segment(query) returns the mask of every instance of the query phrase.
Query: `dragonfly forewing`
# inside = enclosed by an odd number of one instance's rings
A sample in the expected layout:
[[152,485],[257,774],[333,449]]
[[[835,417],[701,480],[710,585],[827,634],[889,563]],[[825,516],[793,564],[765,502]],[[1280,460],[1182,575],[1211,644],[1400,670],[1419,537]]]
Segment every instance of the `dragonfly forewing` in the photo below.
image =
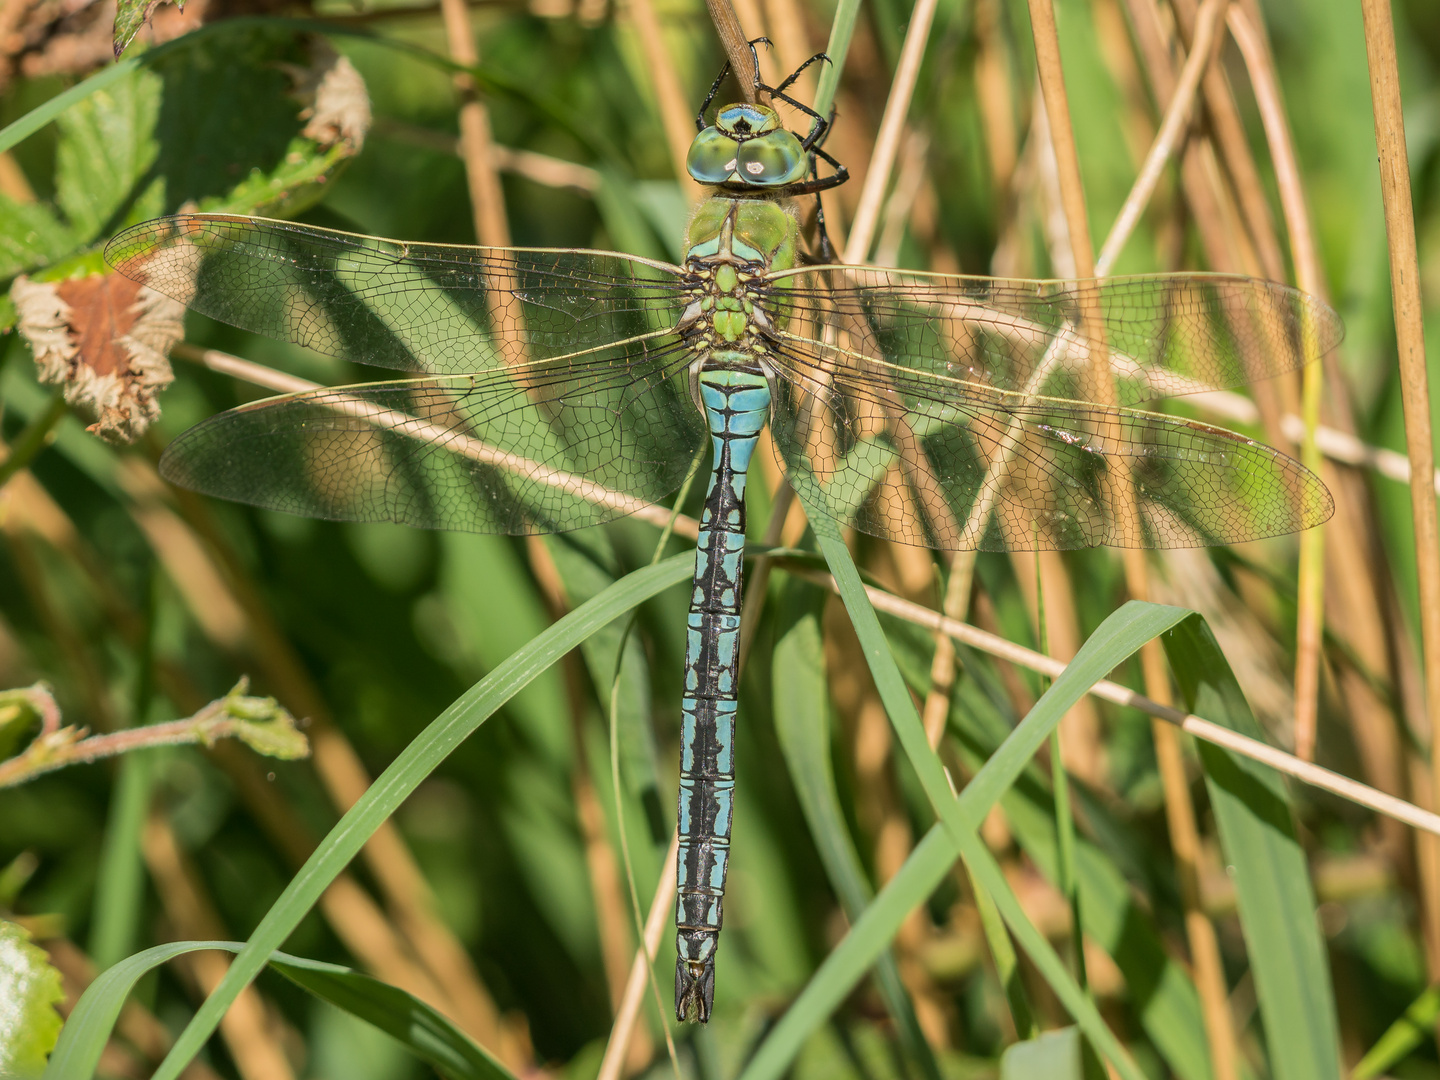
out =
[[1083,312],[1092,301],[1102,316],[1103,343],[1119,403],[1128,406],[1154,399],[1250,384],[1301,368],[1336,346],[1344,333],[1340,318],[1328,305],[1292,288],[1273,282],[1220,274],[1156,275],[1088,281],[1025,281],[857,267],[800,269],[777,277],[776,308],[791,317],[820,317],[841,322],[861,353],[904,367],[1011,391],[1091,402],[1100,396],[1091,381],[1091,344],[1081,330]]
[[420,374],[473,374],[530,361],[606,348],[621,340],[675,328],[685,302],[677,266],[604,252],[490,248],[396,242],[284,222],[222,215],[182,215],[141,224],[120,234],[107,246],[106,257],[120,272],[219,321],[347,360]]

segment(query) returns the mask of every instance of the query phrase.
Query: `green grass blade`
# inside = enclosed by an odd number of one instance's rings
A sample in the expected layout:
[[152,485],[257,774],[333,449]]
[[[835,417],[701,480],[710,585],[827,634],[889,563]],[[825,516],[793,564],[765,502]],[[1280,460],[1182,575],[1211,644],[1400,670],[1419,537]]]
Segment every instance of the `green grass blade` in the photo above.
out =
[[41,1080],[89,1080],[93,1075],[105,1046],[129,994],[137,982],[150,971],[173,957],[205,949],[236,950],[239,944],[220,941],[187,941],[152,947],[123,960],[102,972],[87,988],[61,1030],[60,1036]]
[[[1279,1080],[1308,1080],[1341,1076],[1338,1026],[1329,968],[1315,913],[1317,905],[1284,783],[1274,770],[1201,741],[1199,751],[1225,857],[1237,890],[1237,903],[1264,1026],[1272,1073]],[[1162,638],[1188,710],[1259,740],[1264,737],[1209,627],[1197,614],[1174,628]]]
[[1026,917],[996,862],[975,834],[987,811],[1012,783],[1072,703],[1128,656],[1187,616],[1185,610],[1131,602],[1115,613],[1096,631],[1029,714],[956,799],[937,757],[930,751],[920,720],[849,553],[825,511],[824,496],[809,477],[796,473],[796,489],[806,504],[822,551],[833,572],[888,714],[930,801],[944,823],[929,834],[819,970],[745,1070],[744,1080],[771,1080],[787,1068],[807,1036],[827,1018],[886,945],[908,913],[928,896],[950,865],[957,849],[974,877],[991,896],[1016,937],[1089,1039],[1127,1080],[1140,1080],[1138,1069],[1045,939]]
[[450,1080],[515,1080],[512,1073],[435,1009],[401,989],[345,967],[278,954],[271,959],[270,966],[312,994],[365,1021],[400,1041],[406,1048]]
[[[874,896],[845,822],[832,768],[828,703],[829,695],[820,620],[826,594],[817,588],[792,578],[785,586],[777,610],[774,670],[786,672],[784,678],[773,680],[774,718],[777,735],[809,829],[828,877],[849,920],[857,919]],[[931,1080],[939,1080],[940,1069],[919,1025],[913,1005],[892,955],[888,950],[875,962],[876,983],[905,1047]]]
[[[270,958],[270,965],[310,993],[392,1035],[411,1052],[451,1080],[514,1080],[514,1075],[442,1015],[407,992],[348,968],[278,953]],[[130,957],[106,970],[87,988],[63,1028],[42,1080],[89,1080],[95,1070],[126,1000],[139,979],[161,964],[177,956],[206,949],[240,953],[246,946],[240,942],[186,941],[154,947]]]
[[90,940],[90,953],[97,967],[103,971],[130,953],[140,923],[145,884],[140,848],[140,836],[149,806],[155,762],[154,754],[130,753],[120,763],[99,864]]
[[1382,1075],[1405,1058],[1423,1042],[1433,1038],[1436,1020],[1440,1018],[1440,986],[1430,986],[1425,989],[1384,1033],[1356,1065],[1350,1075],[1350,1080],[1371,1080]]
[[220,984],[198,1010],[156,1072],[153,1080],[174,1080],[204,1044],[239,991],[250,982],[318,900],[323,892],[377,829],[441,761],[509,699],[588,636],[637,605],[692,576],[695,556],[687,552],[633,573],[546,629],[453,703],[407,746],[329,833],[262,920]]
[[832,30],[826,49],[830,62],[823,65],[818,81],[816,95],[812,107],[818,114],[828,117],[846,60],[860,6],[859,0],[839,0],[832,24]]

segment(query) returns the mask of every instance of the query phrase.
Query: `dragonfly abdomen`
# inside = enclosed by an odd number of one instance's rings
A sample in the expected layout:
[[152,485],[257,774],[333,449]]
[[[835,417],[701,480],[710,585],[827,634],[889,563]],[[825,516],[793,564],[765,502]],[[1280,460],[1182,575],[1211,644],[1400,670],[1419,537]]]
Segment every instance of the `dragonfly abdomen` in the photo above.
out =
[[708,1021],[713,999],[715,953],[723,920],[722,901],[727,873],[734,791],[734,735],[738,693],[740,620],[745,517],[744,495],[749,463],[770,409],[770,390],[763,372],[719,367],[699,373],[700,398],[712,436],[713,467],[699,534],[687,639],[678,820],[676,1013],[679,1020]]

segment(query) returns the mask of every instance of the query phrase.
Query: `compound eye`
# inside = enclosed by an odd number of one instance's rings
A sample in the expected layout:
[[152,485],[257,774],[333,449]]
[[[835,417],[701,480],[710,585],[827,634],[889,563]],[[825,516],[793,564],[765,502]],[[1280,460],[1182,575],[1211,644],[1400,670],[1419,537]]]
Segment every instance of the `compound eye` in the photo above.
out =
[[793,183],[804,178],[807,168],[807,157],[799,139],[791,132],[781,129],[759,137],[747,140],[739,145],[735,171],[737,180],[756,186],[778,186]]
[[693,141],[687,156],[687,171],[696,181],[706,184],[720,184],[731,180],[737,165],[738,143],[718,129],[712,126],[701,131]]

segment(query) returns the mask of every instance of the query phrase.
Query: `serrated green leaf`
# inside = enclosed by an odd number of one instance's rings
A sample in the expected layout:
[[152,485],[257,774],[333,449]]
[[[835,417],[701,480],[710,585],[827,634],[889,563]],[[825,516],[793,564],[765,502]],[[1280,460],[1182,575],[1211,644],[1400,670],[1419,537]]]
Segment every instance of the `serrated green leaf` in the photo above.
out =
[[[163,0],[119,0],[116,13],[112,38],[114,55],[118,58],[133,40],[135,36]],[[176,5],[183,8],[183,4]]]
[[62,114],[57,121],[60,135],[56,159],[56,203],[68,220],[76,243],[89,244],[123,223],[155,216],[163,211],[163,184],[149,173],[160,151],[153,132],[161,112],[162,80],[152,72],[137,70],[129,77],[99,91]]
[[61,1029],[62,1021],[55,1007],[65,999],[60,973],[50,964],[46,952],[32,943],[27,930],[16,924],[0,919],[0,1077],[22,1080],[40,1076]]

